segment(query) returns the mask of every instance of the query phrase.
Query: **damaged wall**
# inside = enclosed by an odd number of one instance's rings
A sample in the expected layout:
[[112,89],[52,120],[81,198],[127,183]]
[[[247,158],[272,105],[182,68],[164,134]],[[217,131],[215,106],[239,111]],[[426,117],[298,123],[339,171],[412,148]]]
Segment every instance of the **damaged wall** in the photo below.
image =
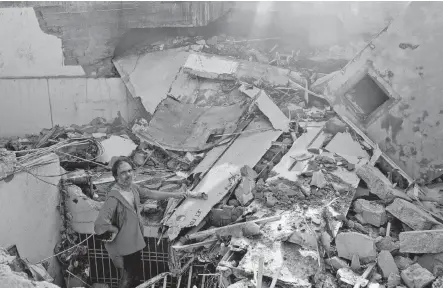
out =
[[[443,143],[443,133],[440,126],[443,115],[441,93],[443,86],[441,79],[441,64],[438,59],[443,47],[442,33],[443,21],[440,15],[443,11],[443,4],[438,2],[412,2],[396,20],[374,40],[329,83],[325,91],[336,112],[347,117],[369,136],[393,160],[412,177],[430,180],[441,174],[443,166],[443,155],[440,150]],[[356,93],[352,95],[350,88],[354,88]],[[360,82],[368,73],[370,77]],[[357,82],[361,83],[354,87]]]
[[[47,182],[46,183],[25,172],[16,173],[11,181],[0,181],[0,227],[2,227],[0,235],[0,247],[7,247],[11,245],[16,245],[21,257],[28,260],[33,264],[46,258],[53,255],[53,250],[56,244],[60,239],[60,215],[57,209],[59,202],[59,196],[58,183],[61,177],[46,177],[60,174],[59,158],[54,154],[50,154],[38,160],[45,161],[52,161],[51,163],[35,168],[29,170],[43,180]],[[53,258],[50,262],[51,263],[48,272],[54,277],[58,274],[58,262]],[[55,282],[59,283],[59,279]]]
[[98,79],[86,78],[38,78],[34,79],[0,79],[0,128],[0,137],[21,136],[27,134],[38,133],[44,128],[50,128],[56,125],[64,125],[69,126],[73,124],[81,125],[86,124],[98,116],[110,121],[117,117],[119,110],[123,118],[130,121],[139,113],[140,108],[137,101],[127,95],[126,88],[120,78],[102,78]]

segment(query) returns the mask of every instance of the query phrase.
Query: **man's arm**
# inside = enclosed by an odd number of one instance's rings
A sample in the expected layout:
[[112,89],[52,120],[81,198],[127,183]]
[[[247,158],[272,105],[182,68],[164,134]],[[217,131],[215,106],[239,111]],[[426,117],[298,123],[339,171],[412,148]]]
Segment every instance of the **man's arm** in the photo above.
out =
[[118,233],[118,229],[117,227],[113,225],[112,220],[114,214],[117,206],[117,201],[114,197],[109,197],[105,202],[100,210],[99,214],[94,224],[94,230],[97,235],[100,235],[106,233],[104,232]]
[[184,192],[164,192],[153,190],[152,190],[142,187],[139,186],[140,202],[143,203],[148,199],[161,200],[167,199],[170,198],[174,198],[178,199],[185,198],[186,193]]

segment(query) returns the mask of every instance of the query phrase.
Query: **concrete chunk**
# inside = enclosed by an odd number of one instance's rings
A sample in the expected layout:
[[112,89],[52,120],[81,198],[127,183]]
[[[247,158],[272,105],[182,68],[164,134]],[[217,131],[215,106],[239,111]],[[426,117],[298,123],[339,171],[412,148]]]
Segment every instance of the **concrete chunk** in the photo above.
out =
[[336,256],[333,257],[325,260],[325,262],[336,270],[338,270],[342,268],[349,268],[349,266],[346,262],[346,261]]
[[418,264],[414,264],[409,267],[401,272],[401,277],[405,284],[410,288],[421,288],[426,286],[432,282],[435,278],[429,271],[422,267]]
[[183,67],[184,72],[200,77],[204,78],[222,80],[236,80],[236,73],[238,66],[238,62],[231,60],[222,58],[217,56],[213,56],[201,54],[190,54],[187,59]]
[[377,263],[381,271],[384,278],[387,279],[391,273],[394,274],[399,274],[399,271],[393,257],[389,251],[385,250],[384,250],[380,252],[378,256]]
[[354,202],[354,211],[360,214],[365,222],[375,226],[379,227],[386,223],[387,220],[385,208],[381,205],[377,203],[368,201],[363,199],[359,199]]
[[386,208],[387,211],[414,230],[427,230],[431,229],[433,225],[438,224],[438,223],[432,216],[425,212],[415,205],[409,202],[402,199],[396,198],[393,203]]
[[358,233],[354,232],[345,232],[337,235],[336,240],[336,245],[338,256],[350,260],[352,260],[353,255],[358,255],[362,263],[367,263],[376,259],[377,254],[376,253],[375,241],[370,237],[363,234]]
[[415,231],[403,232],[399,234],[400,246],[400,253],[439,253],[443,252],[443,230],[428,230],[426,231]]
[[367,185],[370,190],[370,192],[378,196],[379,198],[388,202],[393,201],[395,193],[393,191],[394,189],[388,179],[375,167],[368,165],[363,165],[356,170],[357,175],[364,181],[365,181]]
[[443,276],[443,253],[439,253],[435,254],[426,254],[418,258],[418,259],[417,263],[421,265],[424,268],[431,272],[434,276],[438,277]]

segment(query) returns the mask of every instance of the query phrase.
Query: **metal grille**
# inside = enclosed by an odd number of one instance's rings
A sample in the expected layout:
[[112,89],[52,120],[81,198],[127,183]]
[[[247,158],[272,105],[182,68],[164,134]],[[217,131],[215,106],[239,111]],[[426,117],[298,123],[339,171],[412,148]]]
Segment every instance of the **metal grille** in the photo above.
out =
[[[90,278],[93,283],[98,283],[107,284],[112,288],[118,288],[118,281],[121,275],[114,266],[104,246],[102,241],[93,236],[87,241],[88,250],[87,257],[90,267]],[[167,238],[162,239],[159,245],[157,245],[158,238],[145,238],[146,246],[142,251],[142,260],[140,264],[143,266],[143,273],[141,283],[161,273],[169,271],[168,261],[169,255],[169,243]],[[171,288],[176,286],[177,278],[168,277],[166,287]],[[90,235],[84,234],[79,234],[81,241],[87,238]],[[163,281],[159,281],[154,287],[163,287]]]

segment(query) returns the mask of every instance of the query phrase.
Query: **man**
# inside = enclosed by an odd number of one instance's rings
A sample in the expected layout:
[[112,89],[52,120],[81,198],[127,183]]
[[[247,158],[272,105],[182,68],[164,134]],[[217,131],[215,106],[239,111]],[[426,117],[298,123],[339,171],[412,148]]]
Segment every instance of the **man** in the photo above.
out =
[[120,279],[119,288],[126,288],[138,286],[138,278],[142,274],[140,262],[141,260],[141,250],[146,246],[143,234],[143,227],[140,217],[140,203],[149,198],[159,200],[170,198],[183,198],[187,194],[184,192],[165,192],[153,191],[140,187],[133,183],[133,166],[130,161],[123,159],[119,159],[113,164],[112,173],[116,182],[112,189],[108,194],[107,198],[95,222],[94,229],[97,235],[107,236],[105,240],[105,247],[113,261],[114,265],[122,271],[122,278]]

